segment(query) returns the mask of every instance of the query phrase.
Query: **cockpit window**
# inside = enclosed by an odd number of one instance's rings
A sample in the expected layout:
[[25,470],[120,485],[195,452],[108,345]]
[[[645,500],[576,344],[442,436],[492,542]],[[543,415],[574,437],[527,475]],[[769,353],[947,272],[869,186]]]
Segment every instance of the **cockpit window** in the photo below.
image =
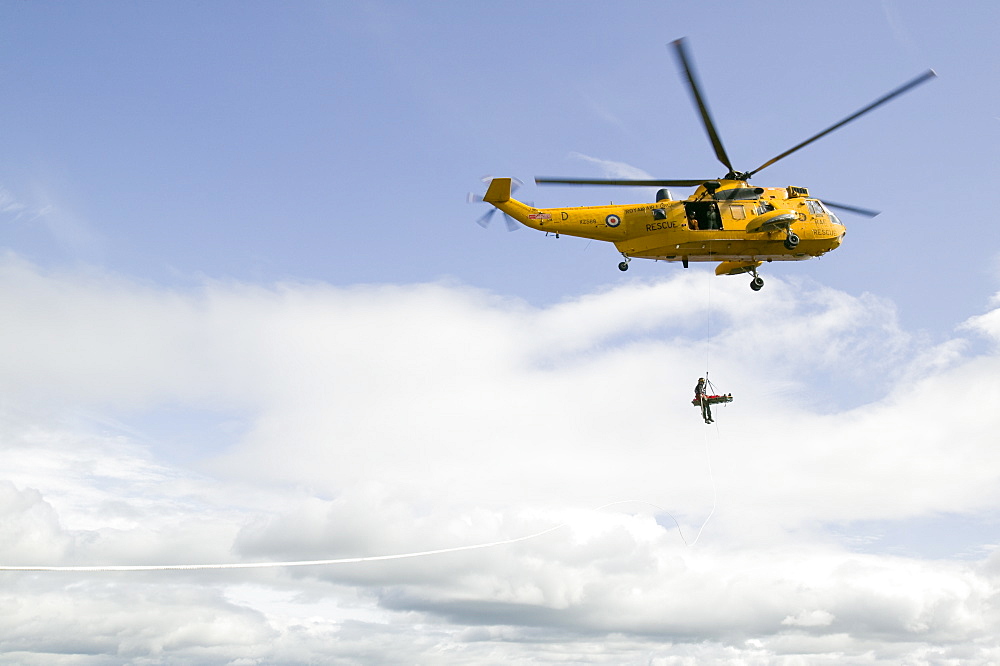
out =
[[809,212],[814,215],[820,215],[824,216],[828,214],[827,212],[819,202],[814,200],[807,200],[806,202]]
[[836,214],[832,211],[824,204],[822,202],[818,202],[822,208],[829,216],[831,222],[838,225],[842,224]]

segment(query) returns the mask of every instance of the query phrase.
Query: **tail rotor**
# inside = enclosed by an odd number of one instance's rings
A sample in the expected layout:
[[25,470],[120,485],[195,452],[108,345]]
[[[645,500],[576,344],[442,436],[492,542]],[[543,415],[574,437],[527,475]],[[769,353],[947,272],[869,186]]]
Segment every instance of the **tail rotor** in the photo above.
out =
[[[489,210],[480,217],[476,219],[476,223],[485,229],[489,227],[494,215],[500,210],[492,206]],[[520,228],[520,224],[510,216],[503,212],[504,219],[509,232],[515,231]],[[467,203],[478,203],[484,201],[483,195],[470,192],[467,196]],[[512,177],[511,190],[512,193],[523,185],[522,181]],[[493,178],[492,176],[485,176],[480,180],[485,184],[489,184]]]

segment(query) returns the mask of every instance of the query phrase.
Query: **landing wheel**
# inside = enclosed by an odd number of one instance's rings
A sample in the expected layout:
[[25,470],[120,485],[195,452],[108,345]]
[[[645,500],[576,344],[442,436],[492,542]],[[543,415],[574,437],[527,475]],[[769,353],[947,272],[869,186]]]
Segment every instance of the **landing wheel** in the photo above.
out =
[[756,275],[752,280],[750,284],[751,289],[756,292],[761,290],[764,284],[764,282],[762,278]]
[[619,270],[624,272],[628,270],[629,266],[627,262],[623,261],[618,264],[618,266]]
[[790,250],[794,250],[798,245],[801,239],[794,233],[790,231],[788,235],[784,241],[784,245],[786,249]]

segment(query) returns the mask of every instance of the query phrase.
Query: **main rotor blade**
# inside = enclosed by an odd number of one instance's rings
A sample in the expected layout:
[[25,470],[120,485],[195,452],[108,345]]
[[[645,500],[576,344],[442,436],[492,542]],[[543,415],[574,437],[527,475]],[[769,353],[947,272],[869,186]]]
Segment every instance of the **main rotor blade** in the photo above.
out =
[[882,212],[869,209],[843,204],[832,202],[822,198],[822,203],[827,206],[872,218],[877,216]]
[[713,178],[697,180],[692,179],[682,180],[632,180],[565,178],[535,177],[536,184],[592,185],[631,186],[672,187],[680,187],[699,186]]
[[852,121],[864,114],[936,76],[936,72],[931,68],[922,74],[849,116],[812,137],[775,157],[747,174],[751,176],[769,166]]
[[710,140],[713,146],[717,158],[732,174],[734,170],[719,136],[707,105],[701,93],[701,88],[692,65],[686,51],[685,40],[681,38],[672,42],[679,62],[688,82],[692,97],[697,107]]

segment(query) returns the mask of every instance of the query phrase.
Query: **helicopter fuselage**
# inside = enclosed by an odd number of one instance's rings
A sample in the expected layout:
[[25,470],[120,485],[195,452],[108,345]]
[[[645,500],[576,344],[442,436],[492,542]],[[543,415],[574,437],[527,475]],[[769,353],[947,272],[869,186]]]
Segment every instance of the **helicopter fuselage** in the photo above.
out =
[[839,247],[847,230],[838,218],[817,199],[811,198],[804,187],[769,188],[751,187],[745,181],[733,180],[710,181],[702,185],[688,199],[663,198],[655,203],[559,208],[534,208],[509,197],[509,179],[494,179],[484,199],[526,226],[544,232],[610,242],[626,257],[681,262],[723,262],[717,270],[718,274],[734,274],[751,271],[764,261],[796,261],[820,256]]

